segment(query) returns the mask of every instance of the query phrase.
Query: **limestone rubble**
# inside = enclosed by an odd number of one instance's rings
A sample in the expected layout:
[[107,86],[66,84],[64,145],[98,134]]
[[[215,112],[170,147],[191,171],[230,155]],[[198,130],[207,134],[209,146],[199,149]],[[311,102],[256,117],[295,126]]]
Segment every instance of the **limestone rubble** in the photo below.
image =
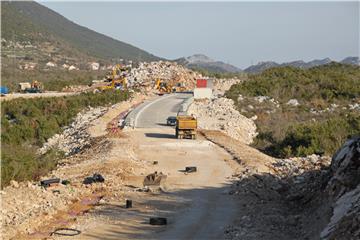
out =
[[253,140],[257,133],[256,130],[256,126],[253,120],[249,119],[242,115],[236,110],[234,105],[233,100],[221,97],[222,98],[217,98],[206,101],[195,101],[189,108],[187,113],[192,114],[197,117],[198,121],[198,127],[202,129],[216,130],[220,130],[224,132],[228,135],[246,144],[250,144]]

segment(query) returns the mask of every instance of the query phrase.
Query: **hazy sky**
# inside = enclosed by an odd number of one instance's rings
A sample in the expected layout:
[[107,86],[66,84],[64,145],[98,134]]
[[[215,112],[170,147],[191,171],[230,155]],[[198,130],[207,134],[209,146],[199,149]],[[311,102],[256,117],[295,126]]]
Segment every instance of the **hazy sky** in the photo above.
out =
[[243,69],[253,63],[270,60],[281,62],[303,59],[304,61],[329,57],[335,60],[340,60],[348,56],[359,56],[359,2],[222,2],[199,2],[195,3],[191,2],[174,3],[166,2],[147,3],[139,2],[41,2],[46,6],[79,24],[122,41],[132,44],[158,56],[173,59],[198,53],[202,53],[214,59],[230,63]]

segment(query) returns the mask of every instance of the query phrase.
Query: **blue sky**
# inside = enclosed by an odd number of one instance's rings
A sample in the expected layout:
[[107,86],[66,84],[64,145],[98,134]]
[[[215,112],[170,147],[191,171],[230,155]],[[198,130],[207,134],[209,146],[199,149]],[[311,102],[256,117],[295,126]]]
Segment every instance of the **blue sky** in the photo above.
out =
[[335,60],[340,60],[348,56],[359,56],[359,2],[176,2],[83,2],[40,2],[71,20],[81,25],[141,48],[158,56],[173,59],[198,53],[202,53],[214,59],[230,63],[241,68],[245,68],[253,63],[270,60],[281,62],[291,61],[301,59],[305,61],[329,57]]

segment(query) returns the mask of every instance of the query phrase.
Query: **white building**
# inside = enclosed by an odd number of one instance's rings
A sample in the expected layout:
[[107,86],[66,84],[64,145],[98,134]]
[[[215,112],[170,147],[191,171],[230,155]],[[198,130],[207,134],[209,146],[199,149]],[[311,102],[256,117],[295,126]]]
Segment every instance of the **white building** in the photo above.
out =
[[50,62],[46,63],[46,66],[49,67],[56,67],[57,65],[56,64],[52,62]]
[[99,70],[100,66],[100,64],[96,62],[91,62],[90,64],[89,62],[90,69],[93,70]]

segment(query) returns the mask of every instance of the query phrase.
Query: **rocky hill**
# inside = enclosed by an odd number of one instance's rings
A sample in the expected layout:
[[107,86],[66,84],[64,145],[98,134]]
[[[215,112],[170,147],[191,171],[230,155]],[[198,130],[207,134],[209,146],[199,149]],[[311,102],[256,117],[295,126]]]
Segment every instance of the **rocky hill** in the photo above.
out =
[[[253,65],[245,69],[244,72],[251,73],[259,73],[265,70],[273,67],[284,66],[290,66],[305,69],[317,66],[328,64],[332,62],[334,62],[329,58],[325,58],[323,59],[317,59],[307,62],[300,60],[283,63],[278,63],[273,61],[269,61],[261,62],[255,65]],[[357,57],[348,57],[343,60],[339,62],[341,63],[355,65],[359,65],[359,58]]]
[[199,69],[206,70],[210,72],[223,73],[232,73],[241,72],[241,69],[238,68],[230,64],[225,63],[221,61],[217,61],[212,59],[205,55],[201,54],[194,54],[194,55],[187,57],[180,58],[175,60],[176,62],[185,66],[192,69]]
[[[2,26],[1,30],[2,40],[2,48],[11,51],[16,51],[16,55],[24,56],[28,54],[30,58],[34,58],[48,56],[62,58],[71,58],[106,59],[123,59],[137,61],[147,61],[158,60],[159,58],[140,49],[131,45],[114,39],[74,23],[57,13],[33,1],[14,1],[10,2],[2,2],[1,7],[1,18]],[[31,50],[31,53],[26,53],[26,49]]]
[[341,63],[355,65],[360,65],[360,62],[359,57],[348,57],[344,59],[341,61]]

